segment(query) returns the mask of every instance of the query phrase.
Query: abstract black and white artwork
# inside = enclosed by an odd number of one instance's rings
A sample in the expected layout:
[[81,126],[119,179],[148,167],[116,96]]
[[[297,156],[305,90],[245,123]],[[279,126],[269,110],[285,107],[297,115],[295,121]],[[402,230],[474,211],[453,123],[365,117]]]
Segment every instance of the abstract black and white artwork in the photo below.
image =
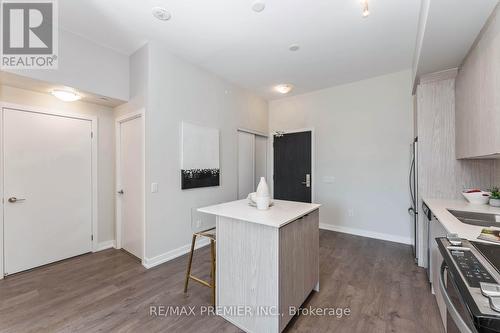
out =
[[219,130],[215,129],[182,122],[181,135],[181,189],[188,189],[215,186],[220,186],[219,150]]

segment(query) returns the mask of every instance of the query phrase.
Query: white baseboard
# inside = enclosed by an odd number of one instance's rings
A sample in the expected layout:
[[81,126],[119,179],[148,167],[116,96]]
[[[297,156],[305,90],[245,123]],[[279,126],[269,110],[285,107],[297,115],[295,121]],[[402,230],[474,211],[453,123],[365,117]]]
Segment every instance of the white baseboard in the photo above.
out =
[[[164,253],[159,255],[152,258],[145,258],[143,261],[143,266],[148,269],[174,259],[187,253],[189,253],[191,247],[191,243],[185,245],[170,251]],[[195,249],[198,249],[205,246],[209,245],[210,242],[208,238],[202,238],[198,240],[197,239]]]
[[111,248],[116,248],[116,241],[114,240],[108,240],[110,241],[99,242],[96,249],[92,252],[97,252],[105,250]]
[[320,223],[319,228],[321,229],[333,231],[350,234],[371,238],[383,240],[405,244],[409,245],[412,244],[411,238],[375,232],[359,229],[342,226],[328,224]]

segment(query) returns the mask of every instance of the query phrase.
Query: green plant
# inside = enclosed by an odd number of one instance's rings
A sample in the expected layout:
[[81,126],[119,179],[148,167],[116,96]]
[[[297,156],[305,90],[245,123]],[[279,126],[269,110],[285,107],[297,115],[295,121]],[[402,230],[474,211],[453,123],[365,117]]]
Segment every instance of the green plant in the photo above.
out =
[[500,192],[499,187],[494,187],[490,190],[489,190],[491,193],[490,198],[493,199],[500,199]]

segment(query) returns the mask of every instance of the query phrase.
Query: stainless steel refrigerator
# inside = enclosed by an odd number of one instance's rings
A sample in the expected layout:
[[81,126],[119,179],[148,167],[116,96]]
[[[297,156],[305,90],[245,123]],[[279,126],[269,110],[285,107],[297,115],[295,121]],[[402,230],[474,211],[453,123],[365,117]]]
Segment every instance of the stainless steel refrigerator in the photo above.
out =
[[411,158],[409,174],[408,178],[409,188],[410,195],[411,207],[408,208],[408,212],[411,218],[410,220],[413,239],[412,248],[415,261],[418,262],[418,211],[419,213],[418,204],[418,137],[415,137],[413,141],[410,146]]

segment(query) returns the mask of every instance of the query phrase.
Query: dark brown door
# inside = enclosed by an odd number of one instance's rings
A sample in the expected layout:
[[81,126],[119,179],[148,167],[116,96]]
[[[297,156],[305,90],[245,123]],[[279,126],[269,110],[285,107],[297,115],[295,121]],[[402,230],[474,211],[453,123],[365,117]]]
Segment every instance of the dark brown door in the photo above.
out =
[[311,170],[311,159],[312,155],[311,148],[311,131],[292,133],[274,136],[274,198],[277,199],[304,202],[311,202],[312,175]]

